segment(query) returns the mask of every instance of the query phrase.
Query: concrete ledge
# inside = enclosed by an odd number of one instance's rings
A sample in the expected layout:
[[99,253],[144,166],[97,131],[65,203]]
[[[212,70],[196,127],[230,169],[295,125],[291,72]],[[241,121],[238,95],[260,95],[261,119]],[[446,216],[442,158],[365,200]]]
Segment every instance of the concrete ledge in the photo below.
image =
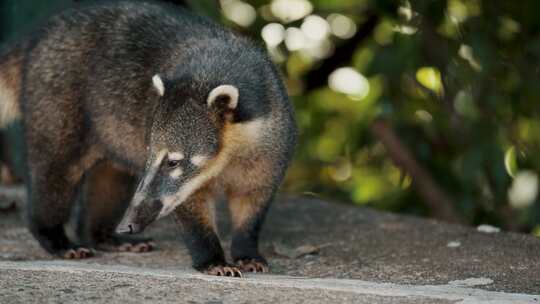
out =
[[[373,303],[401,302],[422,303],[539,303],[540,295],[532,295],[489,291],[474,288],[477,284],[484,285],[491,282],[485,279],[478,279],[439,285],[405,285],[342,279],[320,279],[267,275],[248,275],[245,279],[212,277],[196,273],[176,270],[162,270],[122,266],[110,266],[69,262],[0,262],[0,288],[3,292],[0,297],[10,303],[17,298],[30,301],[33,293],[48,297],[54,296],[55,301],[61,302],[71,299],[84,300],[84,295],[91,291],[103,300],[118,296],[114,301],[123,302],[137,301],[137,297],[130,297],[131,292],[124,293],[131,298],[123,299],[113,288],[105,293],[99,292],[100,285],[115,287],[131,288],[140,292],[144,299],[149,300],[155,295],[157,300],[165,301],[179,299],[168,295],[175,294],[177,285],[190,286],[197,285],[204,289],[219,288],[223,293],[220,297],[224,303],[228,302],[227,297],[222,298],[230,288],[234,289],[236,297],[264,303],[271,303],[273,298],[288,299],[287,295],[293,293],[297,299],[311,303],[323,303],[327,300],[334,300]],[[189,296],[201,301],[212,301],[209,293],[191,291]],[[264,290],[264,297],[260,299],[251,292]],[[26,278],[25,282],[14,284],[16,277]],[[155,290],[154,279],[160,280],[159,290]],[[169,294],[160,294],[162,289],[169,289]],[[81,285],[73,278],[84,278]],[[127,279],[134,285],[126,284]],[[31,288],[31,293],[25,292]]]
[[[167,218],[151,226],[147,234],[154,237],[159,247],[157,251],[142,254],[128,253],[99,253],[95,258],[71,263],[54,260],[41,249],[26,229],[21,219],[21,210],[0,213],[0,303],[26,303],[35,298],[48,302],[89,302],[108,303],[113,302],[132,303],[149,302],[268,303],[494,303],[540,303],[540,240],[532,236],[505,232],[487,233],[476,229],[412,217],[390,214],[363,208],[328,203],[318,199],[281,197],[272,208],[261,238],[261,251],[270,260],[273,276],[254,275],[242,280],[204,276],[193,271],[189,255],[172,220]],[[230,240],[227,221],[221,221],[220,234],[227,253]],[[227,219],[226,213],[218,218]]]

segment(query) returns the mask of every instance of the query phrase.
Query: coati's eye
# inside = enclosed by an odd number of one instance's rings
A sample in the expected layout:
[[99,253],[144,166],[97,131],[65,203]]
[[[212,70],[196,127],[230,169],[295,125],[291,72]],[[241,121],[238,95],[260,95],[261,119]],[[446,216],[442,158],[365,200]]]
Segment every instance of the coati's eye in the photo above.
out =
[[169,169],[173,169],[179,166],[182,159],[184,159],[184,154],[180,152],[171,152],[173,153],[169,153],[167,162],[166,164]]
[[178,167],[180,164],[180,160],[173,160],[169,159],[167,162],[167,166],[170,170],[171,169]]

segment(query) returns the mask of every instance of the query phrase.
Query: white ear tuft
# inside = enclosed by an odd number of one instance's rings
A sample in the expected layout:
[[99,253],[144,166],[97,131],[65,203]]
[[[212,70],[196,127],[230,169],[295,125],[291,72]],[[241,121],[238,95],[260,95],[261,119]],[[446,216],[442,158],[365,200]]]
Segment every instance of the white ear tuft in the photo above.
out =
[[237,106],[239,97],[239,93],[238,89],[234,86],[230,85],[221,85],[212,90],[209,95],[207,101],[209,108],[217,100],[221,98],[226,98],[227,107],[230,109],[235,109]]
[[157,73],[156,75],[154,75],[152,79],[153,83],[154,86],[160,96],[164,96],[165,90],[164,84],[161,78]]

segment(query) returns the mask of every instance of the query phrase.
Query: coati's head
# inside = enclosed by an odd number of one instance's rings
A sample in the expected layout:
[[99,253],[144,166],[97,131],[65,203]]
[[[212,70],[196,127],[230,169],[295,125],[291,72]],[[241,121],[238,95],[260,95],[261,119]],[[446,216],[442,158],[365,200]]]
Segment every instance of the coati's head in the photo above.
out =
[[223,144],[226,128],[231,125],[239,99],[239,88],[228,84],[203,84],[189,80],[167,82],[157,75],[153,77],[153,86],[160,100],[155,112],[149,136],[148,158],[145,170],[130,205],[117,229],[121,233],[134,233],[142,231],[151,222],[168,214],[219,173],[227,161],[228,157]]

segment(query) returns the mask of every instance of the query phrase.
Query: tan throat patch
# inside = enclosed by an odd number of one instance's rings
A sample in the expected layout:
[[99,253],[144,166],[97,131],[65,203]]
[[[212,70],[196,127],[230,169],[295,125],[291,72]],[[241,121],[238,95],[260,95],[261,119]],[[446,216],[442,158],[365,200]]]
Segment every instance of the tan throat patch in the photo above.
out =
[[218,176],[240,150],[244,149],[246,145],[251,146],[256,145],[258,139],[262,134],[265,123],[265,120],[256,120],[251,122],[240,124],[225,124],[222,136],[222,140],[223,144],[221,149],[217,156],[212,159],[208,159],[203,165],[201,173],[196,176],[187,182],[180,188],[178,192],[173,195],[166,197],[162,200],[164,207],[158,216],[160,218],[170,213],[178,206],[184,202],[187,198],[214,178]]

